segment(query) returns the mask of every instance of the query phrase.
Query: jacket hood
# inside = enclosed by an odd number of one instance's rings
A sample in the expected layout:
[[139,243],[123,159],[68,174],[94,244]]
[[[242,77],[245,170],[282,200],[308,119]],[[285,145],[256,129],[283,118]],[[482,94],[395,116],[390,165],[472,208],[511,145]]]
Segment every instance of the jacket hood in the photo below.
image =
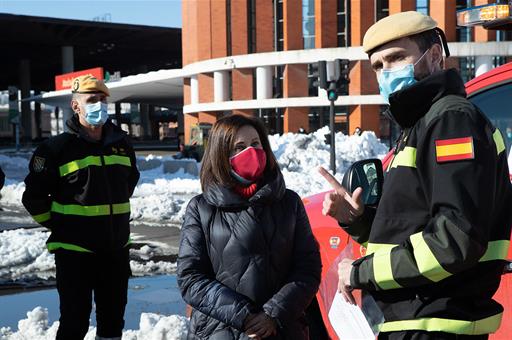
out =
[[92,139],[87,135],[79,121],[78,115],[74,114],[72,117],[67,120],[66,125],[69,129],[69,132],[78,136],[84,139],[89,142],[98,143],[103,143],[103,145],[109,145],[119,141],[126,137],[128,134],[116,125],[112,123],[110,119],[107,120],[103,126],[102,139],[99,141]]
[[221,208],[241,208],[256,204],[267,204],[271,202],[281,200],[285,194],[286,188],[284,179],[280,170],[276,169],[272,174],[267,175],[263,181],[263,183],[253,196],[248,199],[241,196],[233,190],[233,189],[218,185],[213,185],[204,192],[203,195],[208,204]]
[[437,72],[419,81],[414,84],[399,91],[392,93],[389,98],[390,105],[386,115],[397,123],[403,128],[408,128],[414,126],[417,121],[423,117],[437,100],[448,95],[456,95],[466,97],[464,84],[457,70],[455,69],[449,69]]

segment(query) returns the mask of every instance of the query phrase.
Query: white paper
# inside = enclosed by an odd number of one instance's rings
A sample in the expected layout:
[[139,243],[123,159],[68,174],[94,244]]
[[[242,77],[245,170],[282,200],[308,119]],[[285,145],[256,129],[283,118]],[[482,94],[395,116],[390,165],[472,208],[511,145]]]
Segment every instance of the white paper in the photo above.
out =
[[342,295],[337,291],[328,315],[330,322],[334,329],[340,340],[373,340],[376,338],[359,306],[351,304],[345,301]]

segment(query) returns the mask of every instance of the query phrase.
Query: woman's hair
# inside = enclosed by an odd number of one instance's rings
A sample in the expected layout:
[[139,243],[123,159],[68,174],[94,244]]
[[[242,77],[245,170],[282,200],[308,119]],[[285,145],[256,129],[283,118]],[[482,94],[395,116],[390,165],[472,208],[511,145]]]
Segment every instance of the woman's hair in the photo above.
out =
[[257,132],[261,141],[261,145],[266,154],[266,159],[265,176],[275,170],[277,166],[277,162],[271,149],[266,130],[264,126],[258,119],[243,115],[229,115],[220,119],[215,123],[210,131],[207,144],[202,163],[200,174],[200,179],[203,192],[207,190],[212,185],[218,185],[226,187],[234,187],[237,183],[230,174],[231,167],[230,162],[230,155],[235,145],[235,137],[240,128],[244,126],[252,126]]

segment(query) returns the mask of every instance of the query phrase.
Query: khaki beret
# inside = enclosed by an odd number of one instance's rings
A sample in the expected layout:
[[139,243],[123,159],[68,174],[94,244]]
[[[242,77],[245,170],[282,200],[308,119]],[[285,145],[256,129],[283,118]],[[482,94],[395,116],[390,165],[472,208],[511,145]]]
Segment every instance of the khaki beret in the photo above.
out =
[[437,28],[437,22],[430,17],[419,12],[413,11],[407,11],[388,16],[378,21],[368,29],[363,39],[363,48],[366,53],[388,42]]
[[108,96],[110,95],[109,90],[102,80],[100,80],[89,74],[87,75],[83,75],[75,78],[72,83],[72,93],[96,93],[101,92]]

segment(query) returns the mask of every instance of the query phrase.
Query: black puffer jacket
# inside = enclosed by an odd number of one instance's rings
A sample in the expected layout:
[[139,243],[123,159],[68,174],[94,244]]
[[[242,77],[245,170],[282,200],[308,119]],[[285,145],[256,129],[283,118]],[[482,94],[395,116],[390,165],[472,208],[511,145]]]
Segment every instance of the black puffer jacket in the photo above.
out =
[[303,312],[313,298],[319,286],[321,267],[318,245],[313,235],[301,200],[295,192],[286,189],[282,176],[279,171],[272,180],[268,181],[248,201],[227,188],[214,187],[193,198],[188,205],[182,230],[178,262],[178,283],[185,301],[193,307],[188,339],[249,339],[242,331],[244,322],[248,315],[263,310],[277,321],[279,335],[271,339],[309,339]]

